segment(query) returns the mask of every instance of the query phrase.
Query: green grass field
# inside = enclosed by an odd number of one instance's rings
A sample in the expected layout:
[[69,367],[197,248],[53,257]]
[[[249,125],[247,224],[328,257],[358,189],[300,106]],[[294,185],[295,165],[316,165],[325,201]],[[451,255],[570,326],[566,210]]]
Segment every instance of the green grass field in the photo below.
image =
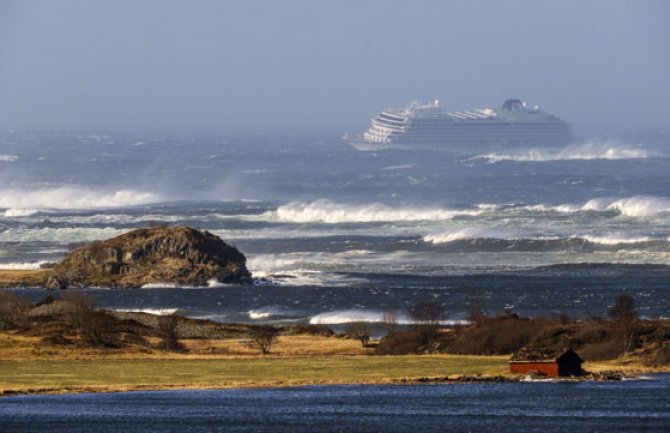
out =
[[449,376],[454,379],[464,375],[498,376],[507,374],[507,357],[486,357],[443,355],[425,356],[370,356],[290,358],[274,358],[190,359],[88,360],[38,360],[0,361],[0,392],[56,392],[121,391],[147,389],[212,388],[309,385],[316,384],[371,383],[392,383],[406,380],[410,381],[425,378],[441,378]]

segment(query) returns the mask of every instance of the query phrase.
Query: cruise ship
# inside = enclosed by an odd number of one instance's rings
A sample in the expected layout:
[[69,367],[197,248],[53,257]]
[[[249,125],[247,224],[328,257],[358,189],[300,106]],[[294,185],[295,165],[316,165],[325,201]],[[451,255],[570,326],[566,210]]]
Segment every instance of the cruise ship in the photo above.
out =
[[536,106],[531,107],[519,99],[507,99],[499,109],[488,108],[449,112],[440,107],[439,99],[425,105],[415,101],[404,108],[388,108],[372,119],[370,128],[360,135],[343,137],[357,149],[366,151],[399,148],[410,149],[453,150],[477,148],[498,149],[548,147],[564,146],[571,143],[573,139],[572,131],[568,123]]

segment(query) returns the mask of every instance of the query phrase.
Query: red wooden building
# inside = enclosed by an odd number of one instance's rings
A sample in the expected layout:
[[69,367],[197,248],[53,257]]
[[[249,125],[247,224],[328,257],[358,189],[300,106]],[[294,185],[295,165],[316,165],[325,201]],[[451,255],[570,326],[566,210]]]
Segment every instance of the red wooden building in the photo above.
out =
[[571,348],[561,353],[551,350],[530,350],[525,348],[515,354],[509,362],[511,372],[523,374],[538,373],[551,377],[578,376],[582,374],[582,370],[581,365],[583,361]]

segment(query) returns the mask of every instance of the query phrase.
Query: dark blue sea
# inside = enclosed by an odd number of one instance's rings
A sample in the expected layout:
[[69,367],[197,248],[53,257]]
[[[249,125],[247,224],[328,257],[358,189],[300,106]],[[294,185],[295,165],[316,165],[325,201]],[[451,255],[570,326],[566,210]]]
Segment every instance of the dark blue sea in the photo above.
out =
[[189,391],[136,392],[126,393],[4,397],[0,399],[0,432],[70,433],[83,432],[172,432],[179,433],[202,432],[403,432],[486,432],[509,433],[540,432],[665,433],[670,431],[670,375],[652,375],[646,379],[617,382],[463,384],[406,386],[325,386],[296,388]]

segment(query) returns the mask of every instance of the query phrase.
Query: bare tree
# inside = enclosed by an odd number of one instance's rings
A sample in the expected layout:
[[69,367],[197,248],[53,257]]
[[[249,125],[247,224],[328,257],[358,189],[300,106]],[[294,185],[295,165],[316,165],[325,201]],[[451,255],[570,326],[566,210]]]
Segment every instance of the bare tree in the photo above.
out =
[[272,347],[276,342],[281,329],[268,325],[258,325],[250,328],[249,335],[254,345],[260,350],[262,354],[269,354]]
[[357,339],[359,340],[364,348],[368,346],[370,338],[370,332],[368,323],[361,321],[347,323],[345,330],[345,335],[350,338]]
[[610,308],[609,312],[614,322],[615,329],[622,340],[623,344],[624,354],[628,354],[632,349],[634,345],[635,327],[638,317],[638,315],[635,309],[635,302],[634,298],[622,292],[618,297],[614,305]]
[[397,321],[397,314],[395,310],[390,309],[384,311],[383,315],[382,324],[387,331],[387,335],[394,335],[397,329],[398,324]]
[[467,299],[466,304],[468,308],[468,320],[473,323],[477,323],[481,321],[486,318],[486,299],[479,291],[474,291],[469,294]]
[[104,311],[98,311],[95,306],[95,300],[81,292],[74,291],[65,293],[60,299],[66,303],[65,312],[65,316],[70,326],[79,332],[83,341],[94,346],[106,346],[114,344],[107,338],[107,334],[111,332],[115,321],[115,319]]
[[169,315],[161,316],[159,319],[157,328],[157,333],[161,340],[159,346],[161,349],[169,351],[184,351],[184,346],[179,341],[177,331],[178,318],[174,313]]
[[0,329],[16,328],[23,329],[30,327],[30,318],[28,313],[31,303],[25,298],[9,291],[2,290],[0,293]]
[[435,341],[439,333],[442,321],[445,315],[444,307],[440,304],[429,302],[416,304],[410,311],[410,317],[413,323],[412,328],[418,335],[423,345],[430,345]]

